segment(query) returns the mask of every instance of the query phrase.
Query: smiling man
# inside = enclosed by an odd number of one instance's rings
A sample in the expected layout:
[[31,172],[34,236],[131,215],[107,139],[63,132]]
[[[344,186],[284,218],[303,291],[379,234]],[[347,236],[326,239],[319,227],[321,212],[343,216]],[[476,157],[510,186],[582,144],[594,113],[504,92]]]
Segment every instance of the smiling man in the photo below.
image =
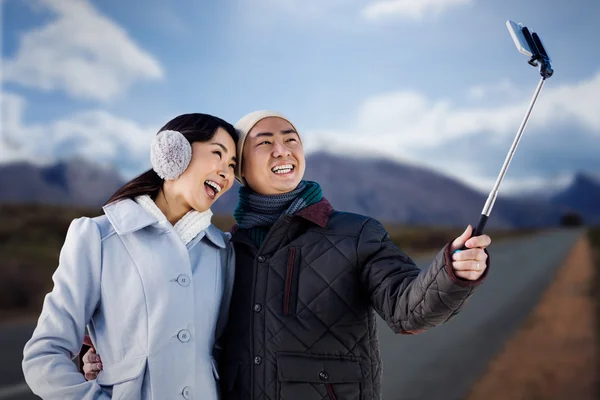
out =
[[273,117],[268,117],[259,121],[254,127],[251,134],[246,136],[244,145],[238,147],[238,152],[246,163],[245,169],[238,168],[238,175],[243,183],[248,182],[250,187],[256,192],[267,195],[275,195],[289,192],[297,187],[305,172],[305,165],[304,150],[299,136],[296,130],[290,122],[281,118]]
[[[483,279],[488,266],[488,257],[484,249],[492,242],[487,235],[471,238],[471,227],[441,250],[428,269],[420,271],[412,260],[394,245],[380,222],[368,217],[336,211],[323,196],[319,183],[304,181],[305,159],[301,139],[295,126],[281,114],[269,111],[259,111],[244,116],[236,125],[239,134],[237,178],[242,184],[232,239],[236,254],[236,271],[228,325],[222,346],[221,381],[223,399],[371,399],[380,397],[381,361],[378,347],[375,311],[398,333],[413,334],[444,323],[457,313]],[[465,245],[469,249],[454,253]]]

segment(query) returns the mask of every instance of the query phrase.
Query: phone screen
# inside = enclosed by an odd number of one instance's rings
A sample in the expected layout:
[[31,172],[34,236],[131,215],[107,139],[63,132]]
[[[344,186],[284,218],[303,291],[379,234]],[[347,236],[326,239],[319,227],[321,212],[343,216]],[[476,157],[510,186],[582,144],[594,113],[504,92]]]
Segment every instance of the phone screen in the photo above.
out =
[[522,31],[522,26],[521,26],[510,20],[506,21],[506,25],[517,48],[520,52],[528,56],[533,56],[533,52],[528,43]]

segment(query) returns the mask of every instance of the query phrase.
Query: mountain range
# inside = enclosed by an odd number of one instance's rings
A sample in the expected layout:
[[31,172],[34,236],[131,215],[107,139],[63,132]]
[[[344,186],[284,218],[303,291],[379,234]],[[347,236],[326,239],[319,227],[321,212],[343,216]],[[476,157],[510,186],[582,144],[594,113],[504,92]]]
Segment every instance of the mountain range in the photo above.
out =
[[[451,226],[462,226],[468,223],[476,224],[487,196],[454,179],[432,170],[383,159],[354,158],[322,152],[308,155],[305,179],[317,181],[322,185],[324,195],[336,209],[368,215],[385,222],[418,225]],[[113,169],[101,167],[80,159],[60,162],[54,165],[42,167],[26,163],[0,164],[0,203],[41,203],[86,206],[100,206],[124,183],[124,179]],[[589,224],[600,224],[600,181],[586,174],[576,174],[570,184],[549,198],[545,196],[534,197],[529,194],[526,198],[499,196],[492,211],[488,226],[502,228],[519,228],[557,226],[561,218],[566,212],[575,211]],[[214,214],[231,213],[237,203],[237,182],[233,189],[223,195],[213,207]]]

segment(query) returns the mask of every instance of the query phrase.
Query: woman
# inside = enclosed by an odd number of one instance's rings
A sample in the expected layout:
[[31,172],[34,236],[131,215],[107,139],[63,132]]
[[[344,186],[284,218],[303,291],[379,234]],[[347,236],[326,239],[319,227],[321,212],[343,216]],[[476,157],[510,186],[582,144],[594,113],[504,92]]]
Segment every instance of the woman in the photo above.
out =
[[[26,381],[35,394],[45,399],[143,399],[191,398],[218,399],[216,367],[213,356],[215,342],[224,324],[228,306],[233,276],[233,253],[227,237],[211,224],[211,205],[231,187],[235,178],[237,134],[232,125],[218,118],[203,114],[185,114],[177,117],[162,127],[152,144],[151,159],[153,168],[125,185],[110,198],[101,217],[76,219],[71,224],[61,253],[59,266],[53,277],[55,287],[46,297],[38,324],[24,351],[23,369]],[[93,381],[86,381],[71,360],[79,353],[86,325],[94,346],[102,357],[103,371]]]
[[[223,346],[220,383],[222,399],[306,400],[317,399],[375,399],[381,397],[381,366],[375,311],[398,333],[413,334],[444,324],[459,312],[489,271],[489,259],[485,249],[492,242],[487,234],[471,238],[471,226],[441,249],[428,268],[419,270],[411,258],[396,247],[381,224],[366,216],[336,211],[324,197],[318,183],[303,180],[306,163],[301,137],[295,126],[281,114],[269,110],[247,114],[236,125],[239,134],[237,179],[243,184],[238,206],[234,214],[237,223],[231,240],[235,248],[237,268],[229,315],[233,323],[228,325],[222,341]],[[387,377],[393,379],[393,371]]]

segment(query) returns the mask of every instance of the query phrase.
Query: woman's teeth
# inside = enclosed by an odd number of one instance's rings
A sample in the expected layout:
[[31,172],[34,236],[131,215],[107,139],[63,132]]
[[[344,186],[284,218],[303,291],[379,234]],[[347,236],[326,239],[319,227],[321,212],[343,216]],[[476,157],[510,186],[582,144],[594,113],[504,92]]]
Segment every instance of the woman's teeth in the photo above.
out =
[[209,180],[208,180],[204,182],[206,192],[209,197],[214,200],[216,196],[222,189],[220,185],[213,181]]
[[204,182],[206,183],[205,184],[211,187],[215,190],[215,193],[219,193],[222,189],[218,184],[212,181],[208,180]]
[[286,174],[290,172],[294,169],[293,165],[289,164],[286,164],[286,165],[277,166],[272,169],[272,173],[273,172],[277,174]]

